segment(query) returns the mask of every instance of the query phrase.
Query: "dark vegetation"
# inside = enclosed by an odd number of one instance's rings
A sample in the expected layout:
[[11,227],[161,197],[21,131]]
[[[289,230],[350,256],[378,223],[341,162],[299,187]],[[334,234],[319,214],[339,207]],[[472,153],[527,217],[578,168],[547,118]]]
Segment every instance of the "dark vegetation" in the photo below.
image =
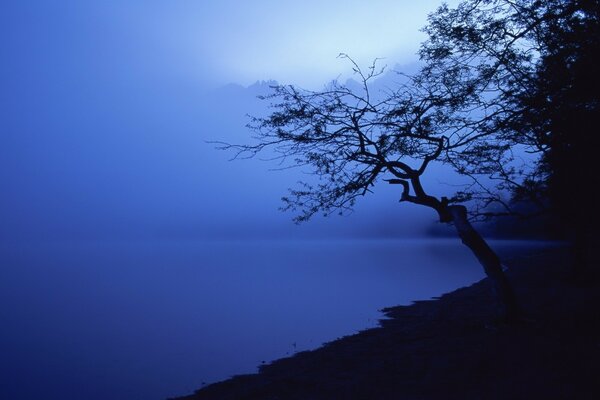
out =
[[594,161],[600,118],[600,78],[596,68],[597,56],[600,52],[600,1],[580,1],[549,3],[549,12],[564,15],[561,19],[547,21],[539,34],[544,45],[530,89],[519,96],[519,103],[524,111],[514,121],[514,130],[537,145],[543,151],[538,169],[543,172],[542,194],[548,198],[553,216],[553,229],[572,242],[575,255],[574,274],[577,280],[597,279],[598,272],[594,265],[598,260],[593,250],[598,244],[598,213],[592,211],[599,204],[597,167]]

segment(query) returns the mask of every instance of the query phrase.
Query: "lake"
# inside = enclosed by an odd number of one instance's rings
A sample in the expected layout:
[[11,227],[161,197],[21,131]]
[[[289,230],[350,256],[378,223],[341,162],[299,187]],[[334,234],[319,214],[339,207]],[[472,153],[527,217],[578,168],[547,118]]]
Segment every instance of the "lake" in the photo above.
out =
[[[266,241],[208,242],[199,241],[111,242],[0,243],[0,398],[13,400],[42,398],[53,399],[119,400],[156,399],[188,394],[205,384],[225,379],[235,374],[255,372],[261,363],[317,347],[323,343],[377,325],[381,308],[433,297],[482,279],[484,274],[475,259],[458,239],[396,239],[388,240]],[[528,246],[527,242],[492,242],[495,248]]]

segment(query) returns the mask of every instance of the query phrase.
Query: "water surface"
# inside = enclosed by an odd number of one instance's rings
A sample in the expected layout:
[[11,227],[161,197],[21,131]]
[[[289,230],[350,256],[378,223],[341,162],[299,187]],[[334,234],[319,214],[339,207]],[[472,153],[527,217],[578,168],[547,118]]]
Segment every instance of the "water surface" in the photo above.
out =
[[[0,380],[0,399],[157,399],[190,393],[204,384],[224,379],[235,374],[255,372],[260,363],[316,347],[323,343],[377,324],[381,308],[432,297],[479,280],[484,274],[475,259],[458,240],[398,240],[200,242],[192,241],[120,242],[61,242],[0,245]],[[496,247],[526,245],[518,242],[495,243]]]

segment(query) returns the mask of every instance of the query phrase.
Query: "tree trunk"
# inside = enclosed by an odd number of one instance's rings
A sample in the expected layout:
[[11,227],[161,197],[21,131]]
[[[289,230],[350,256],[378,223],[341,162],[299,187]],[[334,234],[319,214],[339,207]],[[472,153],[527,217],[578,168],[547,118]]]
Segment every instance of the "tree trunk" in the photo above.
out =
[[468,220],[465,206],[456,205],[448,207],[448,211],[451,216],[452,221],[462,241],[474,254],[483,267],[486,274],[491,282],[498,304],[501,317],[507,322],[515,321],[518,317],[519,312],[514,291],[503,271],[499,258],[483,238],[474,228]]

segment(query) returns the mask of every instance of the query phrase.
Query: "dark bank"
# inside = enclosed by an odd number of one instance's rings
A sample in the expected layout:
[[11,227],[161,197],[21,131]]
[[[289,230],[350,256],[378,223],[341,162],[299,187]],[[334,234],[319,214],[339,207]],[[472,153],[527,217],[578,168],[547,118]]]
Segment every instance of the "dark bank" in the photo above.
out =
[[367,330],[329,343],[317,350],[298,354],[261,367],[258,374],[238,376],[223,382],[211,385],[179,400],[221,399],[441,399],[519,399],[534,398],[557,399],[595,399],[600,395],[600,383],[597,379],[597,369],[600,352],[600,294],[597,284],[582,285],[571,281],[569,267],[572,257],[566,246],[517,252],[502,253],[509,268],[507,274],[513,285],[523,310],[523,320],[508,326],[496,319],[488,281],[484,280],[430,301],[419,301],[412,305],[384,309],[387,318],[381,321],[381,327]]

